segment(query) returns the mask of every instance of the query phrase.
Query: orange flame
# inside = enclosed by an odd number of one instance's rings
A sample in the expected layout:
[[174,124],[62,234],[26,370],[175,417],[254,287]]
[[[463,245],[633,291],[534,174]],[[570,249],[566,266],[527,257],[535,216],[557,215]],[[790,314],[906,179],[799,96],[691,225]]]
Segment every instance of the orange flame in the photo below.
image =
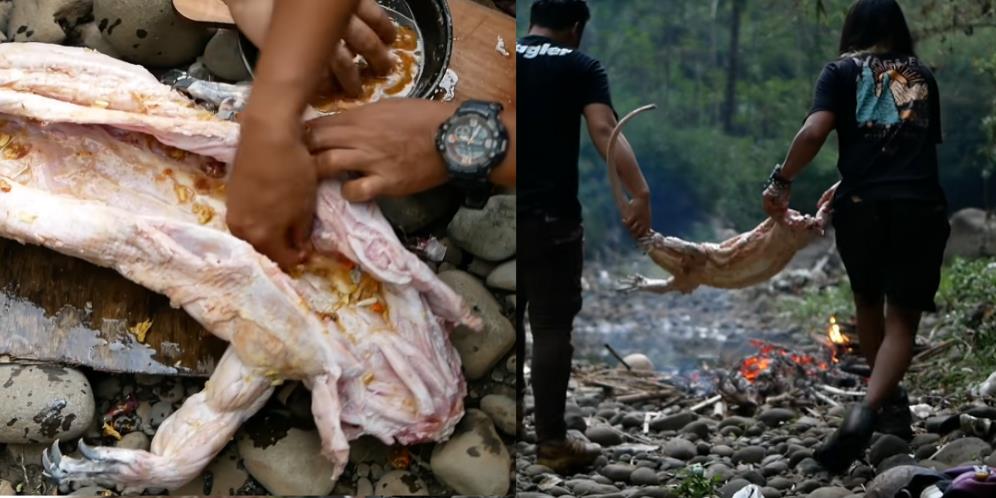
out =
[[850,343],[850,340],[841,332],[839,324],[838,324],[835,316],[831,316],[829,321],[828,334],[830,340],[833,344],[840,345],[845,345]]
[[741,375],[747,380],[751,382],[755,381],[761,374],[768,370],[771,364],[772,359],[760,356],[753,356],[744,360],[744,361],[741,367]]

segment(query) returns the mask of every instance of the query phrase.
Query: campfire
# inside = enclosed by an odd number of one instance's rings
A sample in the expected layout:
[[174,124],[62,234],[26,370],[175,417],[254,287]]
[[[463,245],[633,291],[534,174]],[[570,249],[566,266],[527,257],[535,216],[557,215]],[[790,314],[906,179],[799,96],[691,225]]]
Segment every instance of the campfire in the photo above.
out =
[[813,397],[825,402],[837,403],[826,396],[822,392],[840,393],[845,392],[842,388],[852,388],[863,384],[862,377],[843,367],[863,361],[858,355],[858,341],[851,335],[855,328],[852,324],[840,322],[836,316],[831,316],[824,332],[814,334],[814,345],[792,349],[759,340],[749,341],[758,351],[747,357],[732,371],[719,381],[717,389],[724,400],[748,413],[764,402],[790,398],[798,399]]

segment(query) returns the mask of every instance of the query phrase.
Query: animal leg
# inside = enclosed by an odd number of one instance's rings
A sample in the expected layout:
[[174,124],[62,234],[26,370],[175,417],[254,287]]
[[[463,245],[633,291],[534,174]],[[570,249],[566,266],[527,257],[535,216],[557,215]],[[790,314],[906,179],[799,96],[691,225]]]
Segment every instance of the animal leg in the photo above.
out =
[[620,286],[616,290],[626,293],[633,293],[638,291],[642,291],[662,294],[678,290],[675,279],[671,277],[664,279],[651,279],[638,274],[620,279]]
[[322,442],[322,453],[333,465],[332,479],[337,480],[348,462],[349,450],[349,443],[341,424],[341,414],[342,408],[338,391],[339,371],[330,371],[306,382],[312,393],[312,411]]
[[89,447],[81,439],[78,446],[83,459],[62,456],[56,441],[50,449],[43,453],[43,465],[47,476],[62,487],[72,483],[124,488],[125,494],[137,493],[147,488],[177,488],[195,478],[224,447],[242,423],[260,409],[265,403],[273,389],[269,380],[256,374],[240,362],[233,349],[228,348],[204,390],[187,399],[181,407],[161,425],[152,443],[150,451],[134,450],[109,447]]

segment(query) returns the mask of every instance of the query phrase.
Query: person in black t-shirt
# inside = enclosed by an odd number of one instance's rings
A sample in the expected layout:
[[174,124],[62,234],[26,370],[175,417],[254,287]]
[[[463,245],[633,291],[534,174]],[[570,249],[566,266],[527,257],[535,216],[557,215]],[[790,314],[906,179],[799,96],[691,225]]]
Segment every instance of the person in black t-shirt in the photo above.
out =
[[872,369],[865,401],[849,410],[840,428],[813,455],[824,467],[836,472],[844,471],[863,453],[874,430],[912,439],[908,396],[899,384],[911,361],[915,336],[922,311],[936,311],[933,299],[939,284],[943,252],[950,231],[946,214],[946,200],[938,179],[937,145],[942,141],[938,87],[931,72],[917,57],[903,12],[895,0],[859,0],[850,8],[841,37],[839,59],[826,65],[816,85],[814,104],[806,121],[793,142],[784,163],[773,172],[763,196],[765,210],[776,219],[787,210],[792,179],[816,156],[832,130],[838,131],[840,184],[832,203],[837,247],[848,274],[854,298],[861,349]]
[[[603,157],[617,118],[611,104],[607,77],[600,63],[577,50],[590,13],[584,0],[538,0],[532,4],[530,32],[517,43],[517,94],[523,119],[518,121],[519,161],[517,184],[518,321],[517,342],[519,359],[518,383],[520,406],[525,385],[522,373],[525,354],[524,316],[527,305],[533,339],[532,370],[538,462],[564,474],[590,465],[600,453],[600,448],[575,432],[567,433],[564,417],[566,394],[573,350],[571,340],[573,320],[581,306],[581,279],[583,248],[578,166],[581,116],[585,116],[592,141]],[[614,151],[621,178],[634,197],[622,221],[634,237],[646,234],[650,228],[649,190],[628,144],[622,138]]]

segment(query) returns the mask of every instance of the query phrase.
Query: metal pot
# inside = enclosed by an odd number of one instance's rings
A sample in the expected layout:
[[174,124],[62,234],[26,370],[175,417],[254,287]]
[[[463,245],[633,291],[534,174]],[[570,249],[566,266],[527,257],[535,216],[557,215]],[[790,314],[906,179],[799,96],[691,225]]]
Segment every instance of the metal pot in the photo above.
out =
[[[453,30],[452,19],[447,0],[377,0],[380,4],[399,12],[410,11],[422,36],[424,49],[424,64],[414,87],[408,97],[431,98],[436,92],[449,64],[452,52],[453,38]],[[251,76],[260,52],[248,38],[240,34],[239,48],[243,62]]]

